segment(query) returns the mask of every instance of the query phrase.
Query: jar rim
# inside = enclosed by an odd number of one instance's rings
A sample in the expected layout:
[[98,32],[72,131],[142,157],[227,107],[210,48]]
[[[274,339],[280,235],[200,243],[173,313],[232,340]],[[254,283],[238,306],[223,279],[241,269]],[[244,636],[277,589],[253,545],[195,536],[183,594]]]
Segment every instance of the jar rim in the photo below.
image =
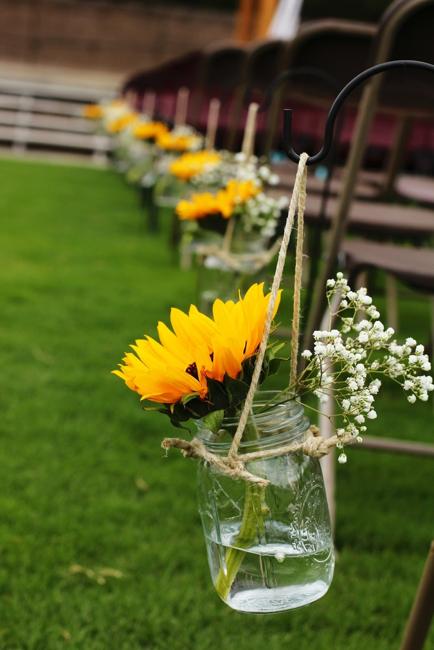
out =
[[[255,425],[262,429],[266,428],[268,435],[255,439],[242,441],[239,446],[240,452],[250,452],[254,450],[262,450],[280,446],[285,443],[293,442],[303,437],[310,424],[308,419],[305,415],[303,405],[292,397],[287,397],[274,404],[272,402],[278,395],[282,396],[281,391],[271,390],[265,390],[256,392],[252,410]],[[220,454],[226,454],[229,450],[232,441],[219,441],[212,432],[205,428],[199,429],[198,436],[210,452]],[[240,417],[233,418],[225,418],[219,431],[224,431],[225,427],[229,427],[235,430]],[[282,430],[282,419],[275,424],[268,422],[271,416],[284,418],[284,430]],[[258,413],[258,409],[263,409],[267,404],[271,407]]]

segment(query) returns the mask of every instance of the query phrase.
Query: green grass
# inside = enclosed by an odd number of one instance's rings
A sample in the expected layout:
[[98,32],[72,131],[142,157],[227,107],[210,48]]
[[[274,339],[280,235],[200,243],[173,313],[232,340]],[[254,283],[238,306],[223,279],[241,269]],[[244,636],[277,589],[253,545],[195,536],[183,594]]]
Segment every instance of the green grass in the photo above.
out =
[[[195,497],[195,465],[173,453],[166,459],[160,449],[160,439],[171,430],[164,418],[142,412],[135,396],[110,374],[133,338],[154,330],[158,318],[166,318],[171,304],[185,308],[194,297],[194,273],[180,271],[173,265],[166,243],[167,234],[148,235],[135,193],[112,172],[1,160],[0,227],[1,272],[0,485],[0,650],[50,650],[64,648],[91,650],[231,650],[282,650],[396,650],[434,530],[434,461],[350,450],[348,465],[338,468],[337,569],[329,594],[311,607],[275,616],[247,616],[234,613],[220,602],[210,583]],[[372,432],[421,440],[433,438],[432,405],[410,406],[390,388]],[[404,331],[424,335],[429,316],[424,302],[410,297],[403,303]],[[124,574],[99,585],[93,577],[69,572],[73,563],[95,570],[108,566]],[[148,491],[137,489],[136,479],[147,481]],[[433,632],[425,648],[434,648]]]

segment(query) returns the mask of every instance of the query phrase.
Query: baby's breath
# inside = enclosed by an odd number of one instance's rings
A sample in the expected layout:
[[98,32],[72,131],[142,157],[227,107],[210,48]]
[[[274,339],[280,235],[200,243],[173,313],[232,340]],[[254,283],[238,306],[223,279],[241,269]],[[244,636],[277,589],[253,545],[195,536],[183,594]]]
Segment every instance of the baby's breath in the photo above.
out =
[[[338,322],[336,329],[314,331],[314,350],[306,350],[301,354],[308,364],[299,379],[298,393],[313,392],[321,401],[327,401],[332,394],[337,407],[335,416],[338,438],[350,434],[359,440],[366,431],[368,422],[377,418],[377,411],[373,406],[382,386],[382,378],[388,378],[399,384],[407,394],[407,400],[411,403],[428,400],[429,393],[434,390],[433,378],[425,373],[431,371],[431,365],[423,346],[410,337],[400,344],[394,337],[394,330],[384,326],[380,319],[380,315],[365,287],[353,292],[341,272],[335,278],[327,280],[327,297],[330,309],[338,298],[338,307],[330,316]],[[338,458],[339,463],[345,463],[348,457],[342,452]],[[361,314],[366,316],[359,320]]]

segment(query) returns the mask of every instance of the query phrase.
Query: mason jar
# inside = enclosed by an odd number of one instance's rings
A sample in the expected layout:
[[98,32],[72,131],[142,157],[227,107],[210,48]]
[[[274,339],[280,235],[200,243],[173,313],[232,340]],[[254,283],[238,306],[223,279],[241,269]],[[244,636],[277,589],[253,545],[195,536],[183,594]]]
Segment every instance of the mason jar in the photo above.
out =
[[160,207],[175,208],[180,201],[187,198],[191,192],[191,188],[190,184],[168,173],[164,173],[159,176],[155,184],[154,197],[156,204]]
[[211,314],[213,302],[218,298],[225,300],[234,300],[238,298],[239,292],[244,293],[255,282],[264,281],[269,260],[265,257],[268,241],[259,233],[255,232],[247,233],[236,227],[230,248],[230,257],[235,265],[231,265],[224,257],[212,254],[202,256],[197,269],[197,303],[200,310],[207,314]]
[[[294,400],[280,401],[278,392],[264,391],[258,394],[238,453],[276,450],[276,455],[246,463],[246,470],[269,481],[266,487],[229,477],[207,463],[201,463],[198,472],[199,505],[212,581],[219,596],[228,605],[237,611],[255,613],[271,613],[300,607],[321,598],[328,590],[332,580],[334,568],[334,547],[324,484],[319,461],[300,452],[280,453],[278,447],[302,441],[309,426],[303,407]],[[238,418],[226,418],[216,433],[208,429],[203,420],[198,422],[198,436],[212,453],[226,456],[238,423]]]

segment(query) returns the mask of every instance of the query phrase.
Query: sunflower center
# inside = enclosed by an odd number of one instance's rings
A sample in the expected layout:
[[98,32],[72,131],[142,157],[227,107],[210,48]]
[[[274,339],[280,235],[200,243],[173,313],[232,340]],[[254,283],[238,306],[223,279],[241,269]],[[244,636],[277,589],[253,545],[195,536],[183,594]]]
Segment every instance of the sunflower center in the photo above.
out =
[[190,374],[192,376],[196,379],[199,379],[198,373],[197,366],[195,362],[191,363],[186,369],[186,373]]

